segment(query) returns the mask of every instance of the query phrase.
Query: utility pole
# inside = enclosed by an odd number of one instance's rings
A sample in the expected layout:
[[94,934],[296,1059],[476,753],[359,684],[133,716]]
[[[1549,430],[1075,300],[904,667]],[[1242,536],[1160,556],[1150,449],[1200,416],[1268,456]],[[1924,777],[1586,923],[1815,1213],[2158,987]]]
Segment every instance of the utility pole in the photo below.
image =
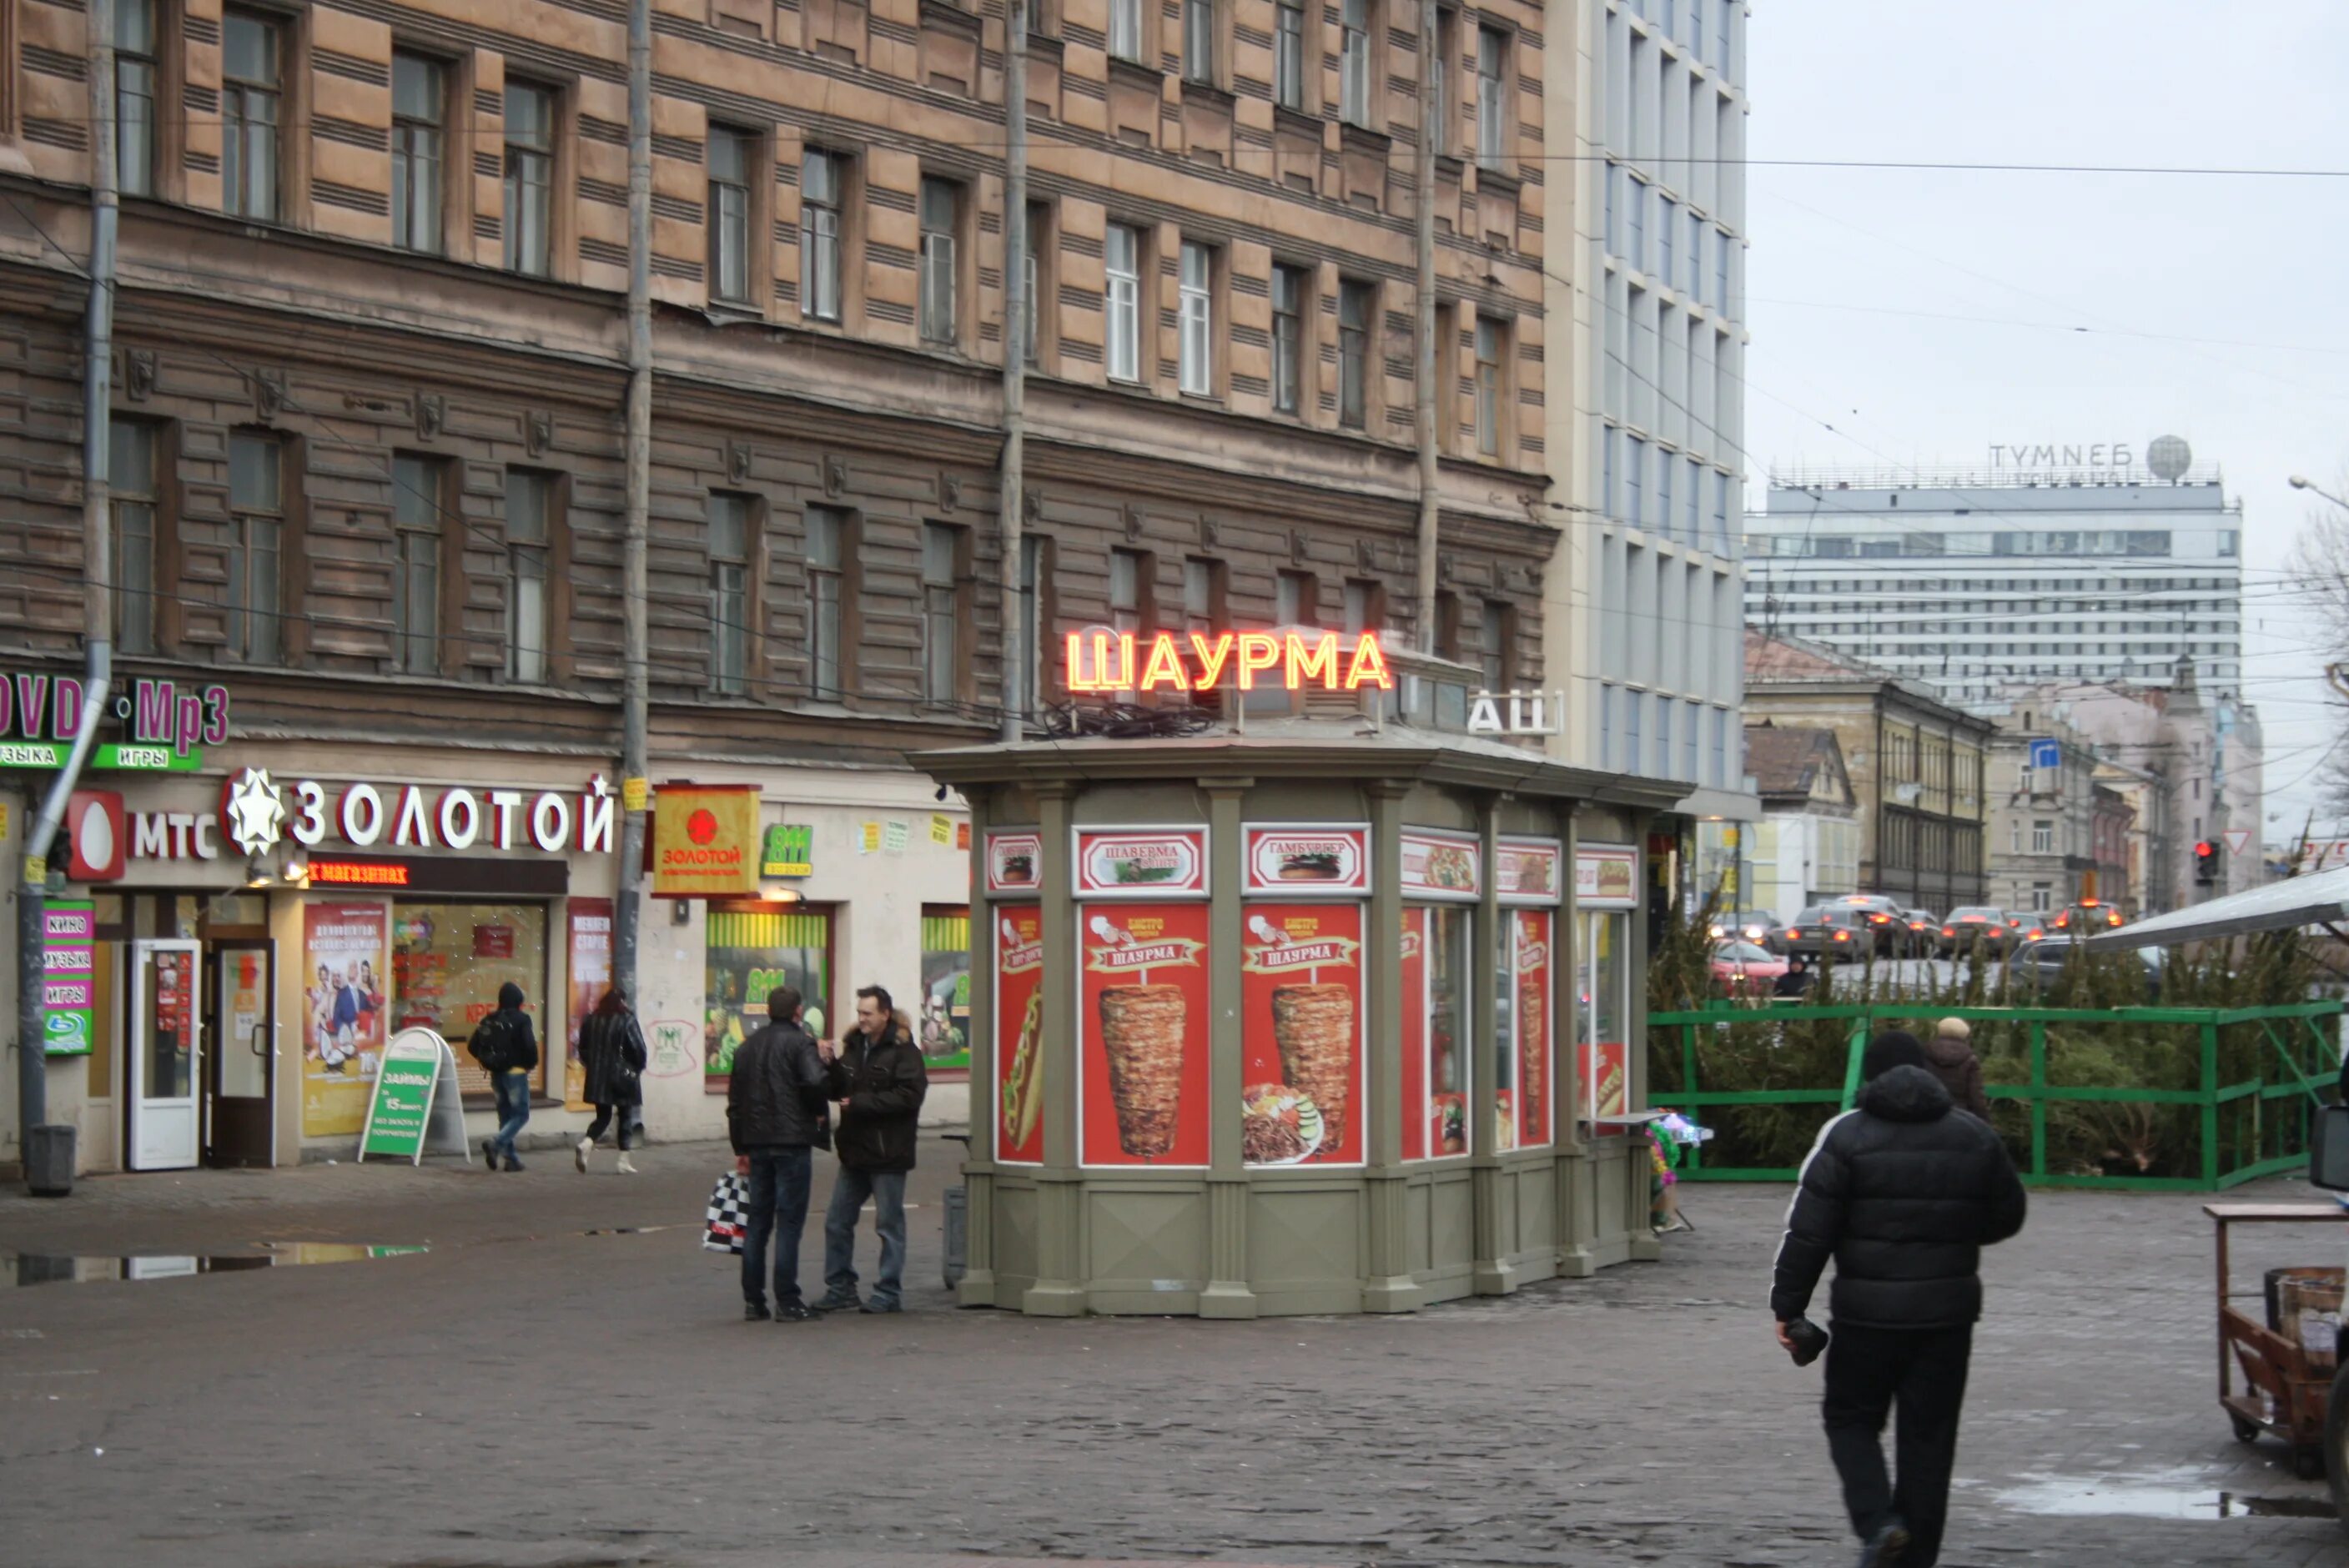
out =
[[1024,388],[1030,312],[1036,306],[1027,296],[1027,119],[1026,73],[1029,0],[1010,0],[1006,11],[1004,60],[1006,150],[1004,233],[1005,237],[1004,433],[999,489],[1003,666],[1000,740],[1012,745],[1023,738],[1028,669],[1034,652],[1027,647],[1026,626],[1029,610],[1024,595]]
[[109,500],[112,315],[119,197],[115,115],[114,6],[97,3],[87,8],[92,166],[89,284],[85,328],[83,523],[85,571],[85,668],[79,719],[64,769],[52,783],[26,840],[17,911],[19,1150],[27,1186],[34,1195],[63,1195],[69,1191],[74,1164],[73,1128],[46,1126],[47,1034],[44,998],[47,854],[98,731],[111,681],[112,600]]
[[1418,361],[1415,378],[1418,498],[1416,593],[1421,651],[1433,656],[1438,649],[1436,603],[1440,508],[1437,438],[1437,371],[1434,219],[1436,145],[1440,131],[1438,41],[1439,12],[1433,0],[1421,0],[1419,94],[1421,115],[1414,175],[1418,195],[1415,227]]
[[628,0],[628,286],[626,317],[626,506],[624,527],[624,681],[622,718],[621,814],[613,962],[613,982],[636,1003],[643,852],[646,830],[648,709],[648,530],[652,363],[650,319],[651,75],[650,0]]

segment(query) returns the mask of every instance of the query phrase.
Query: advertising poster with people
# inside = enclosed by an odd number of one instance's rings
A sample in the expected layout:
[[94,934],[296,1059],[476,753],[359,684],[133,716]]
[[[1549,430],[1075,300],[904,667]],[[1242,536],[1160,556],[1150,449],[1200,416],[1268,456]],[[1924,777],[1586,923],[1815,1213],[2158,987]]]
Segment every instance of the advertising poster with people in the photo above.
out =
[[1251,1167],[1360,1164],[1364,1160],[1361,905],[1350,903],[1266,904],[1247,907],[1242,941],[1243,1078],[1241,1115],[1243,1158]]
[[1035,906],[999,906],[993,911],[995,968],[995,1057],[998,1080],[996,1159],[1001,1162],[1034,1164],[1043,1161],[1043,1074],[1041,910]]
[[1205,961],[1209,934],[1209,905],[1201,903],[1084,904],[1079,909],[1081,981],[1079,1001],[1082,1164],[1201,1169],[1209,1163],[1209,979]]
[[386,905],[374,903],[310,903],[304,908],[304,1010],[301,1025],[304,1136],[357,1134],[363,1125],[374,1073],[386,1036],[385,1015],[388,918]]
[[582,1098],[585,1077],[579,1048],[581,1026],[608,990],[612,975],[613,905],[610,900],[574,897],[567,902],[568,1002],[565,1023],[564,1101],[566,1109],[575,1110],[591,1109]]
[[1516,1074],[1517,1147],[1537,1147],[1551,1142],[1554,1008],[1552,985],[1555,916],[1547,910],[1514,911]]
[[926,1069],[949,1078],[968,1068],[971,951],[969,910],[965,906],[926,906],[921,923],[921,1002],[917,1030]]

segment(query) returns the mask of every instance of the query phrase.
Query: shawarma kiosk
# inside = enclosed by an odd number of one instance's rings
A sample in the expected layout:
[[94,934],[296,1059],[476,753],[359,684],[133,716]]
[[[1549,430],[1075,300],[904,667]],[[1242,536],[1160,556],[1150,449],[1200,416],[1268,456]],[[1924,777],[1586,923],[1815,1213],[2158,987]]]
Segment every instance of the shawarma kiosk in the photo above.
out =
[[1050,1315],[1098,1313],[1256,1315],[1400,1311],[1654,1255],[1644,1138],[1640,854],[1648,820],[1684,790],[1560,766],[1532,747],[1415,727],[1378,708],[1382,695],[1273,690],[1237,702],[1197,733],[1075,736],[919,754],[918,764],[967,797],[973,813],[972,1130],[964,1303]]

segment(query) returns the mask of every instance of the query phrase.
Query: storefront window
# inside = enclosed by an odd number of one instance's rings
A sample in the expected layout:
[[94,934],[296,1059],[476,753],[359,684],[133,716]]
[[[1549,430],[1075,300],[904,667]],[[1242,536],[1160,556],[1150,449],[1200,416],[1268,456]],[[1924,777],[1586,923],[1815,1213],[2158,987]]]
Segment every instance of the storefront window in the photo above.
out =
[[922,919],[922,998],[918,1027],[926,1065],[932,1069],[968,1069],[969,1063],[968,1039],[970,999],[970,919],[968,906],[925,905]]
[[1433,905],[1422,912],[1428,931],[1426,988],[1427,1100],[1426,1125],[1430,1158],[1470,1152],[1467,1112],[1470,1081],[1468,1053],[1471,1047],[1472,953],[1473,909]]
[[797,910],[784,913],[763,902],[730,905],[713,902],[706,921],[704,1087],[711,1093],[725,1093],[735,1050],[746,1037],[768,1022],[768,996],[776,986],[797,987],[804,999],[803,1026],[812,1035],[824,1038],[830,1016],[832,917],[829,912]]
[[1583,1119],[1623,1114],[1628,1108],[1630,944],[1629,914],[1616,912],[1591,912],[1581,914],[1579,1041],[1578,1069]]
[[460,1089],[468,1097],[489,1097],[491,1080],[465,1048],[476,1026],[496,1008],[499,989],[510,981],[522,988],[539,1043],[540,1062],[530,1077],[534,1096],[547,1091],[549,1057],[562,1055],[548,1045],[549,1037],[562,1040],[564,1025],[559,1007],[551,1023],[547,1005],[547,911],[543,905],[397,901],[393,905],[393,1029],[425,1026],[440,1033],[454,1047]]
[[1495,947],[1494,1024],[1491,1061],[1495,1085],[1495,1149],[1505,1151],[1516,1147],[1517,1107],[1516,1012],[1515,912],[1504,911],[1500,917],[1500,937]]

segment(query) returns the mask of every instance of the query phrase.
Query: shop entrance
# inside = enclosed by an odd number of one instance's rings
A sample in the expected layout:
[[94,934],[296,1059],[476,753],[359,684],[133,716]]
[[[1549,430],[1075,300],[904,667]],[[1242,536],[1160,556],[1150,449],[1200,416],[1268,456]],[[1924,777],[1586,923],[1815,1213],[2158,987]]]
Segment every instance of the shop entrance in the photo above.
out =
[[201,1134],[198,1095],[201,944],[194,940],[140,940],[132,944],[128,1167],[138,1171],[191,1168],[199,1162]]
[[203,1080],[208,1107],[204,1122],[203,1163],[217,1167],[267,1167],[275,1164],[273,1107],[277,1031],[274,1011],[274,943],[264,939],[213,941],[206,948],[204,999],[209,1048],[205,1053]]

